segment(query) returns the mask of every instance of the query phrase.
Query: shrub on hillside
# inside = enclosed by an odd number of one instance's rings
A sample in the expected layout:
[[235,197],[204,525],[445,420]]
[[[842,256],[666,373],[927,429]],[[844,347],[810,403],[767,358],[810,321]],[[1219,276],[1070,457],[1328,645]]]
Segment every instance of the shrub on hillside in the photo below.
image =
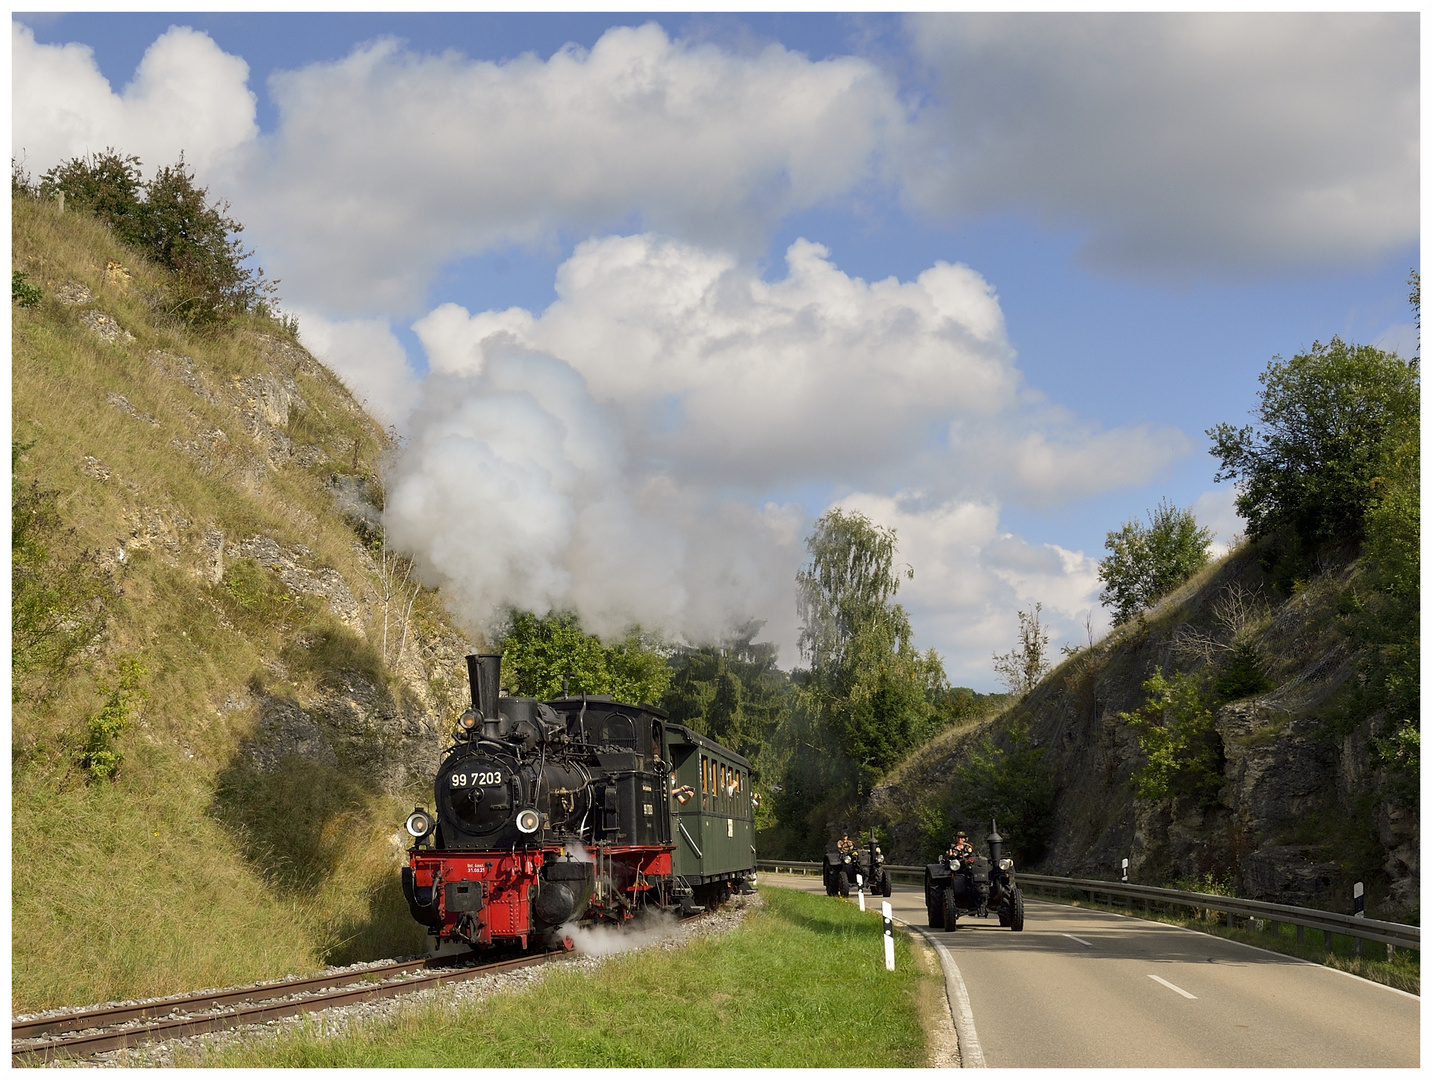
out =
[[1111,553],[1099,563],[1099,579],[1105,586],[1100,595],[1101,604],[1112,607],[1115,625],[1129,621],[1135,613],[1162,598],[1208,563],[1211,531],[1198,525],[1191,509],[1180,509],[1163,500],[1149,515],[1149,524],[1145,526],[1136,520],[1125,523],[1120,530],[1108,533],[1104,547]]
[[97,553],[87,550],[68,556],[62,553],[74,531],[64,529],[58,510],[59,492],[43,487],[37,477],[24,482],[16,471],[21,457],[31,444],[12,443],[12,700],[47,698],[56,689],[78,655],[103,635],[110,607],[120,594],[111,575],[99,565]]
[[29,282],[27,273],[19,271],[12,271],[12,302],[23,308],[36,306],[42,298],[42,293],[40,289]]
[[1041,621],[1042,603],[1036,603],[1032,612],[1017,611],[1020,627],[1018,644],[1009,653],[992,655],[995,673],[1015,696],[1021,698],[1027,695],[1049,671],[1049,635]]
[[118,675],[114,685],[106,688],[108,697],[98,713],[86,721],[82,743],[75,756],[76,763],[90,782],[112,780],[115,776],[123,758],[115,743],[132,722],[135,705],[144,695],[138,684],[148,672],[142,663],[134,657],[123,657],[120,662]]
[[1134,729],[1146,762],[1132,774],[1136,790],[1141,798],[1158,800],[1181,797],[1195,798],[1204,805],[1213,804],[1223,783],[1224,755],[1222,742],[1214,726],[1215,699],[1203,676],[1193,673],[1176,673],[1168,679],[1158,671],[1142,685],[1149,697],[1143,707],[1132,713],[1121,713],[1118,718]]
[[64,192],[67,207],[89,212],[110,227],[117,236],[168,270],[174,302],[169,312],[196,326],[221,322],[247,310],[267,314],[276,301],[276,283],[265,280],[262,269],[245,265],[250,256],[236,237],[245,227],[228,215],[229,203],[222,201],[211,202],[207,188],[200,187],[182,155],[177,163],[160,168],[149,181],[143,182],[139,158],[110,150],[71,159],[45,172],[38,185],[38,194],[46,198]]

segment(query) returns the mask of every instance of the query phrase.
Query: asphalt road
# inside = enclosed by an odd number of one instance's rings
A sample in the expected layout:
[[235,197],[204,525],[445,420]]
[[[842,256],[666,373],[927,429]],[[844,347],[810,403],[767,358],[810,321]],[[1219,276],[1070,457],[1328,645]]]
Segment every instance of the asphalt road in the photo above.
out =
[[[1170,925],[1029,899],[1022,933],[1000,928],[997,919],[962,919],[956,932],[929,931],[952,956],[966,990],[975,1037],[988,1067],[1282,1067],[1418,1067],[1420,1060],[1420,1002],[1417,997],[1320,966]],[[890,901],[895,918],[927,929],[922,889],[896,884]],[[762,872],[761,883],[825,893],[819,878]],[[879,897],[867,898],[867,907],[879,911]]]

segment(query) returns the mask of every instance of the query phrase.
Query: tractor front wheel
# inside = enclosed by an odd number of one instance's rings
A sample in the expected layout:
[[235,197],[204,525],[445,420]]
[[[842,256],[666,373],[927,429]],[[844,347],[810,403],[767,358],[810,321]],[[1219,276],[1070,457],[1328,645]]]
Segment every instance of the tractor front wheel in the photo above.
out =
[[957,921],[958,917],[958,911],[953,888],[944,891],[943,902],[944,930],[949,931],[954,931],[958,929]]

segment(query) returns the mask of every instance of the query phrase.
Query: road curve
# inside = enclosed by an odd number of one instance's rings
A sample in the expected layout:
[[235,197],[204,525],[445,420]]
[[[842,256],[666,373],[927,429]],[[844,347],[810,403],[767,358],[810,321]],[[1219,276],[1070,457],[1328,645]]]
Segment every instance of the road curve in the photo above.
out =
[[[962,920],[958,932],[929,931],[930,936],[949,950],[965,985],[975,1037],[988,1067],[1156,1067],[1215,1068],[1418,1067],[1420,1060],[1420,1000],[1415,996],[1330,969],[1209,935],[1155,922],[1030,899],[1024,932],[1002,929],[995,918]],[[896,885],[890,899],[895,917],[919,927],[927,926],[921,888]],[[824,893],[819,878],[763,872],[761,883]],[[866,903],[878,910],[878,897]]]

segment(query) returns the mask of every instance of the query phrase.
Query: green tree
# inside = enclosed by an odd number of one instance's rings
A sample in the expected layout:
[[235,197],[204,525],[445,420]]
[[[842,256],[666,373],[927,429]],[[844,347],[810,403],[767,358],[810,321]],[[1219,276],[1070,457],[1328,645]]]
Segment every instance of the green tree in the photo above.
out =
[[[1009,748],[1000,747],[992,735],[985,735],[967,761],[958,768],[953,791],[955,803],[954,817],[970,829],[977,840],[994,820],[1012,855],[1027,863],[1036,863],[1043,857],[1053,828],[1056,791],[1054,772],[1045,759],[1045,748],[1035,745],[1027,723],[1016,723],[1008,731]],[[951,830],[947,825],[945,840]]]
[[1351,616],[1345,622],[1357,647],[1357,679],[1350,706],[1355,717],[1374,717],[1373,750],[1379,762],[1391,772],[1398,795],[1411,804],[1417,799],[1420,759],[1420,420],[1409,416],[1386,443],[1384,460],[1366,516],[1365,579],[1350,597]]
[[672,677],[661,640],[634,627],[611,646],[583,631],[575,612],[551,612],[543,616],[513,610],[501,638],[503,683],[518,695],[549,699],[562,695],[564,675],[568,676],[569,693],[608,694],[620,701],[652,704],[661,700]]
[[1157,670],[1142,686],[1149,696],[1145,705],[1134,713],[1121,713],[1119,718],[1134,729],[1146,761],[1132,775],[1139,796],[1155,800],[1179,797],[1197,798],[1204,806],[1213,804],[1223,783],[1224,755],[1222,741],[1214,725],[1214,712],[1217,704],[1204,676],[1193,673],[1176,673],[1169,679]]
[[790,678],[776,667],[777,646],[754,641],[764,623],[756,621],[746,625],[718,644],[676,649],[670,657],[673,678],[661,703],[673,719],[734,749],[754,763],[789,710],[792,691]]
[[1213,441],[1211,452],[1221,463],[1214,479],[1238,481],[1236,505],[1253,539],[1285,532],[1309,552],[1329,543],[1345,544],[1362,540],[1366,516],[1385,455],[1384,439],[1419,410],[1418,363],[1369,346],[1349,345],[1335,337],[1326,345],[1315,342],[1310,350],[1285,362],[1276,357],[1259,378],[1262,386],[1256,424],[1236,428],[1226,423],[1207,430]]
[[88,212],[113,229],[119,237],[129,243],[135,243],[143,213],[142,198],[143,187],[140,158],[132,155],[124,155],[110,147],[103,152],[73,158],[58,165],[43,174],[38,187],[41,198],[52,199],[58,194],[64,193],[67,209]]
[[1049,635],[1041,621],[1042,603],[1036,603],[1032,612],[1017,611],[1020,626],[1019,643],[1009,653],[993,655],[993,663],[996,674],[1015,696],[1022,698],[1032,690],[1049,670]]
[[89,212],[110,227],[119,238],[170,272],[170,288],[174,295],[172,312],[192,324],[218,323],[247,310],[269,314],[276,301],[276,283],[265,280],[262,269],[249,265],[250,254],[237,239],[245,226],[229,216],[228,202],[211,202],[208,190],[198,185],[182,154],[176,164],[160,168],[148,182],[143,182],[139,158],[108,149],[102,153],[73,158],[47,171],[37,188],[43,198],[65,193],[67,207]]
[[893,601],[902,577],[913,577],[913,570],[895,567],[896,535],[858,512],[834,508],[821,517],[806,542],[812,560],[797,576],[798,609],[802,622],[800,645],[811,666],[800,692],[810,713],[834,738],[837,748],[859,767],[864,783],[883,771],[930,732],[934,697],[947,686],[942,664],[933,650],[921,653],[913,647],[911,627],[903,607]]
[[1157,508],[1148,513],[1149,522],[1147,527],[1136,520],[1127,521],[1119,530],[1108,533],[1104,545],[1110,554],[1099,562],[1099,577],[1104,586],[1100,594],[1101,603],[1112,609],[1115,626],[1127,622],[1140,610],[1149,606],[1181,584],[1208,563],[1212,532],[1199,526],[1191,509],[1180,509],[1161,499]]

